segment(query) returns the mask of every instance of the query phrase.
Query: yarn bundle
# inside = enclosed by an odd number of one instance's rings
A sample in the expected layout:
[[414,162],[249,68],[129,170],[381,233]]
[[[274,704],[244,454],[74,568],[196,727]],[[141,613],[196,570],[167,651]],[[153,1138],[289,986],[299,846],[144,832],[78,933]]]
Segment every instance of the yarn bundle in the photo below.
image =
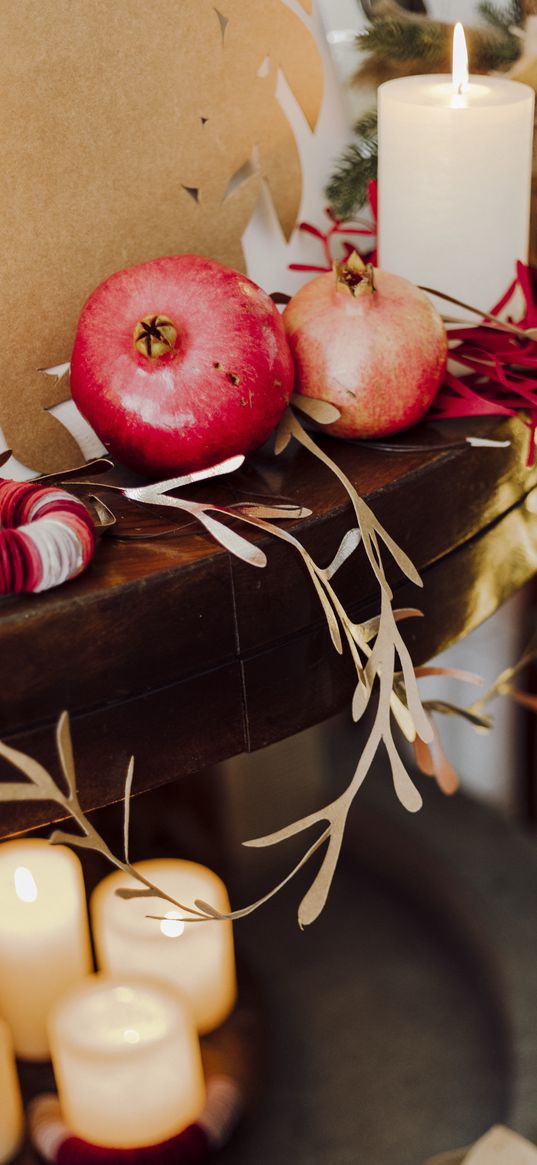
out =
[[63,1119],[56,1094],[44,1094],[33,1099],[28,1110],[28,1121],[31,1140],[40,1157],[50,1165],[197,1165],[213,1155],[227,1143],[243,1111],[244,1099],[241,1086],[233,1076],[208,1076],[206,1105],[198,1120],[167,1141],[157,1145],[134,1149],[112,1149],[93,1145],[71,1134]]
[[83,503],[65,491],[52,486],[5,480],[0,483],[0,595],[39,592],[47,590],[75,577],[85,569],[92,558],[95,542],[95,528],[91,516]]

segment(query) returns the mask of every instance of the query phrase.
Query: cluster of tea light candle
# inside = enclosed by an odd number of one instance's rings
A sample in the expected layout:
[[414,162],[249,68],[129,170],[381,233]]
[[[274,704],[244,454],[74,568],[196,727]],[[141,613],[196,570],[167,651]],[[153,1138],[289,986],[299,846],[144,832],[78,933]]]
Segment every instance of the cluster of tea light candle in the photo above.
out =
[[[131,1148],[157,1144],[176,1135],[200,1116],[206,1095],[198,1037],[220,1025],[232,1011],[237,996],[232,926],[226,921],[183,923],[177,910],[160,898],[118,898],[116,888],[141,888],[139,883],[118,871],[103,880],[94,892],[90,906],[99,973],[93,975],[88,917],[80,860],[69,849],[39,840],[4,842],[0,847],[0,1028],[0,1165],[14,1155],[22,1139],[23,1117],[14,1056],[29,1060],[52,1058],[63,1116],[72,1133],[94,1144],[114,1148]],[[189,861],[164,860],[144,862],[135,867],[172,898],[190,907],[199,897],[224,913],[230,910],[226,888],[214,872]],[[148,919],[148,913],[162,914],[162,920]]]

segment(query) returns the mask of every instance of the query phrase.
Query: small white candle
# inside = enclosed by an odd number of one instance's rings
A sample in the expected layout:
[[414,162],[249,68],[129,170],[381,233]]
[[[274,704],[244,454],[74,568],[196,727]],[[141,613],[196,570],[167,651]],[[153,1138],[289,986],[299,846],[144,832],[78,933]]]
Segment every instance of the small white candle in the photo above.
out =
[[86,903],[81,866],[75,854],[65,847],[52,847],[45,840],[30,839],[3,843],[0,847],[0,1011],[10,1024],[17,1056],[29,1059],[46,1059],[48,1055],[47,1020],[50,1009],[66,990],[91,970],[91,955]]
[[0,1165],[10,1160],[16,1153],[21,1143],[23,1132],[23,1109],[15,1063],[11,1036],[7,1024],[0,1019]]
[[[534,93],[528,86],[499,77],[467,76],[464,65],[464,38],[457,37],[459,58],[455,57],[453,78],[443,75],[416,76],[389,81],[379,87],[379,266],[421,285],[438,289],[477,307],[488,309],[501,298],[515,276],[516,260],[527,261],[528,251]],[[440,305],[447,313],[450,307],[444,303]]]
[[50,1039],[52,1058],[63,1116],[72,1133],[94,1144],[114,1148],[135,1148],[158,1143],[180,1132],[200,1115],[205,1100],[205,1089],[198,1038],[190,1016],[176,995],[163,985],[136,979],[118,979],[95,974],[73,989],[54,1009],[50,1018]]
[[[91,896],[92,923],[98,963],[101,969],[115,973],[134,971],[152,975],[180,989],[190,1005],[198,1031],[205,1033],[220,1025],[232,1010],[236,999],[236,980],[232,926],[229,921],[180,922],[181,911],[174,910],[167,902],[157,898],[120,899],[115,892],[120,887],[140,887],[134,880],[117,871],[102,881]],[[229,898],[224,884],[214,872],[196,863],[171,859],[140,862],[135,866],[147,879],[186,906],[193,906],[195,899],[203,899],[222,913],[230,912]],[[147,918],[148,914],[168,916],[161,922]]]

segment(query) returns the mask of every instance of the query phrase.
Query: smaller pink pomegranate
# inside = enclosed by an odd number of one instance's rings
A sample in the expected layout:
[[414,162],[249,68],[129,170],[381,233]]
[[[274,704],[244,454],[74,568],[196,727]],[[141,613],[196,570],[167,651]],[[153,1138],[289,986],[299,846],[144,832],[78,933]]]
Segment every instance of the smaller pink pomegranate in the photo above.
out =
[[357,254],[353,254],[346,262],[336,265],[335,271],[314,278],[293,296],[286,308],[283,317],[296,371],[295,391],[309,397],[330,401],[340,410],[341,418],[330,426],[330,434],[344,438],[386,436],[416,424],[428,410],[442,381],[447,359],[447,336],[441,317],[425,294],[404,278],[365,265]]

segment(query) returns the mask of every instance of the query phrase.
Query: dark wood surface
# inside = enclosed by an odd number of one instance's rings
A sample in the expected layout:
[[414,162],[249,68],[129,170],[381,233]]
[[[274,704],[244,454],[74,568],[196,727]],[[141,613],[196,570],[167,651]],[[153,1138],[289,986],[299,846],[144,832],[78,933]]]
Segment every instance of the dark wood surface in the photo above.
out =
[[[159,516],[141,517],[139,509],[122,502],[116,536],[102,538],[90,569],[78,580],[42,596],[4,598],[0,602],[0,733],[2,738],[53,766],[53,726],[63,707],[71,712],[82,803],[89,809],[120,798],[129,754],[136,754],[136,789],[141,792],[245,750],[254,750],[318,722],[342,708],[351,697],[353,676],[349,662],[332,650],[316,595],[298,554],[288,546],[251,530],[267,552],[268,566],[260,571],[232,558],[189,521],[160,539],[125,540],[126,535],[163,529]],[[526,468],[527,433],[521,422],[487,418],[470,426],[468,421],[422,427],[400,437],[415,449],[390,451],[322,438],[326,450],[340,464],[395,539],[408,552],[423,575],[424,591],[403,583],[396,568],[392,573],[396,604],[421,607],[426,617],[407,622],[405,632],[416,662],[422,662],[476,626],[537,570],[537,468]],[[262,452],[229,481],[190,489],[187,496],[228,503],[259,495],[291,499],[311,508],[313,516],[289,526],[322,566],[329,563],[352,519],[351,505],[336,478],[296,445],[279,459]],[[378,594],[361,550],[350,558],[337,577],[337,590],[357,619],[376,613]],[[50,804],[28,802],[0,808],[0,837],[43,823],[57,816]],[[464,438],[471,431],[511,442],[507,447],[472,448]],[[105,493],[103,478],[95,481],[95,492],[116,509],[116,495]]]

